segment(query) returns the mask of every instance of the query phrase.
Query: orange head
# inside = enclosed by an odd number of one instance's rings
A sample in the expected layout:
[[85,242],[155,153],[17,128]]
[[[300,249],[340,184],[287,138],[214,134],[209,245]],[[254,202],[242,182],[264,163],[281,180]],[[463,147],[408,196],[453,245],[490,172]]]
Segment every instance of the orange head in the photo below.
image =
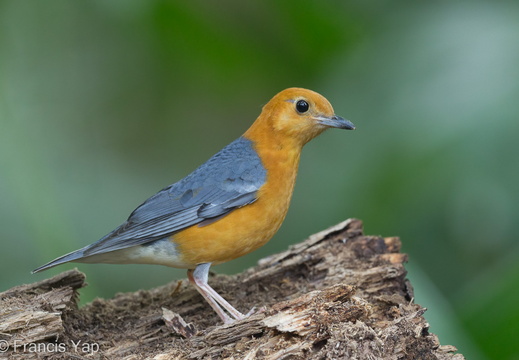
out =
[[328,128],[332,127],[344,129],[355,129],[354,125],[349,121],[335,115],[332,107],[328,100],[321,95],[313,91],[301,88],[288,88],[275,95],[263,108],[262,112],[256,121],[246,134],[268,131],[270,136],[280,136],[288,140],[293,140],[297,145],[302,146],[317,136]]

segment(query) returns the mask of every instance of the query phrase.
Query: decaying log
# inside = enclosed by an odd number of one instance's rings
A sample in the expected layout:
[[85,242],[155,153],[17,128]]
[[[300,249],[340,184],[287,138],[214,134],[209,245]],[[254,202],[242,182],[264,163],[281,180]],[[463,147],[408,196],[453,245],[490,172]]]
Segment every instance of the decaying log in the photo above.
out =
[[244,312],[257,305],[255,313],[242,321],[224,325],[187,281],[172,283],[152,290],[118,295],[108,300],[97,299],[81,309],[77,308],[77,290],[84,285],[84,275],[75,269],[41,282],[16,287],[0,294],[0,359],[176,359],[419,359],[464,359],[453,346],[441,346],[436,336],[428,331],[428,325],[423,316],[425,309],[414,303],[411,285],[407,280],[404,264],[408,257],[400,252],[400,239],[362,235],[362,223],[358,220],[347,220],[277,254],[261,260],[257,266],[234,276],[213,275],[209,283],[236,307]]
[[0,294],[0,340],[3,347],[24,343],[34,343],[57,338],[64,330],[61,314],[68,309],[77,309],[76,303],[78,298],[76,290],[84,285],[85,275],[77,271],[69,271],[33,284],[15,287]]

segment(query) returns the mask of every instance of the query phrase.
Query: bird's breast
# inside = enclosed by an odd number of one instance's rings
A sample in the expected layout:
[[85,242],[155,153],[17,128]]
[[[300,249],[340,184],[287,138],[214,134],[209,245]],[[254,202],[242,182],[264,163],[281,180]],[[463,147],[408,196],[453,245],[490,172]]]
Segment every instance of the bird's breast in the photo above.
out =
[[257,151],[266,170],[266,181],[258,191],[256,201],[233,211],[219,220],[206,226],[193,226],[173,235],[172,240],[177,246],[184,262],[194,265],[209,262],[215,264],[226,262],[256,250],[270,240],[280,227],[287,213],[295,182],[301,152],[296,149],[291,151],[268,148]]

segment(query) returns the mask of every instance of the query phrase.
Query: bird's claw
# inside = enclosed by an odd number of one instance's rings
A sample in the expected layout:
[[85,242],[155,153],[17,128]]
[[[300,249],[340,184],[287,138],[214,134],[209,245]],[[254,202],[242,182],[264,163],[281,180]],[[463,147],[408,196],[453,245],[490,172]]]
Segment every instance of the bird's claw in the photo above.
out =
[[262,306],[257,309],[256,308],[256,307],[251,308],[248,313],[245,314],[244,317],[248,317],[254,314],[260,314],[265,312],[266,311],[266,307],[264,306]]
[[250,316],[255,314],[259,314],[263,313],[268,309],[264,306],[261,306],[260,308],[256,310],[256,306],[253,307],[253,308],[249,310],[249,312],[243,315],[243,319],[244,319]]

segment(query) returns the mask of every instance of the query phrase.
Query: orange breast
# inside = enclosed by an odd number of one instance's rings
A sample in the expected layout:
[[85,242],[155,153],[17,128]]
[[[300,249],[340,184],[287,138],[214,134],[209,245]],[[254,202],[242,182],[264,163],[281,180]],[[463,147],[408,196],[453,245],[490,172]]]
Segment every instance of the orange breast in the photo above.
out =
[[233,211],[228,215],[209,225],[200,227],[196,225],[186,229],[174,235],[172,240],[177,246],[183,261],[190,264],[211,263],[216,264],[223,263],[244,255],[257,249],[270,240],[280,227],[286,215],[292,194],[298,167],[301,149],[297,147],[292,148],[282,147],[263,141],[252,140],[256,143],[262,144],[255,147],[267,171],[266,182],[258,191],[258,199],[253,203]]

